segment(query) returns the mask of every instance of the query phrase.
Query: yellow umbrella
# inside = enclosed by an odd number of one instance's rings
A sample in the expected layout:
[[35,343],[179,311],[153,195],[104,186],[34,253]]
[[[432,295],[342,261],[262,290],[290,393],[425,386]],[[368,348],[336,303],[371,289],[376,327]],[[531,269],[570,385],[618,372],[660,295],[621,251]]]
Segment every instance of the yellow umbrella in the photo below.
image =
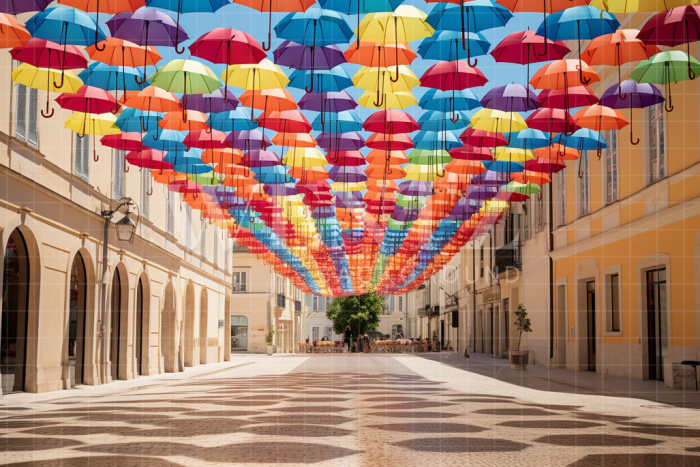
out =
[[[41,68],[35,67],[27,63],[22,63],[11,74],[13,82],[23,85],[30,88],[47,91],[46,110],[41,111],[42,117],[49,118],[53,116],[54,110],[50,108],[50,100],[48,92],[56,92],[75,93],[82,86],[82,82],[72,71],[68,70],[63,71],[50,68]],[[62,82],[62,86],[55,86],[58,82]],[[60,78],[63,72],[64,79]]]
[[282,163],[288,166],[301,167],[315,167],[327,165],[329,163],[319,149],[313,148],[294,147],[289,149],[282,160]]
[[657,12],[669,10],[678,7],[698,4],[698,0],[594,0],[589,4],[601,10],[617,13],[652,12]]
[[510,147],[497,147],[495,150],[494,156],[496,160],[515,162],[521,163],[526,161],[535,159],[532,151],[518,148]]
[[407,43],[432,36],[435,30],[426,21],[427,15],[413,5],[401,5],[392,12],[380,12],[367,14],[360,22],[358,28],[355,32],[361,41],[370,42],[381,44],[386,43],[388,39],[394,38],[393,43]]
[[258,91],[285,87],[289,82],[289,80],[283,71],[274,63],[267,59],[263,59],[259,64],[237,64],[229,66],[222,74],[221,78],[226,81],[229,86],[237,87],[245,90],[249,90],[253,91],[253,100],[257,89]]
[[66,121],[64,127],[81,135],[109,135],[120,134],[121,130],[115,125],[117,117],[109,112],[101,114],[94,114],[78,112],[74,112]]
[[365,90],[381,90],[386,93],[399,92],[406,92],[420,85],[420,81],[410,69],[404,65],[398,65],[398,80],[391,79],[392,73],[390,69],[385,67],[363,67],[353,76],[352,81],[355,87]]
[[416,105],[418,105],[418,102],[411,92],[396,92],[384,95],[383,102],[378,103],[381,105],[375,105],[377,102],[375,93],[369,91],[365,91],[356,102],[363,107],[373,109],[384,109],[385,107],[388,109],[402,109]]
[[441,164],[430,166],[410,164],[406,168],[406,173],[405,180],[422,181],[427,181],[431,182],[437,180],[439,174],[444,174],[444,168],[446,164]]
[[336,191],[359,191],[366,190],[366,186],[364,182],[334,182],[332,185],[332,189]]
[[471,126],[475,129],[499,133],[509,133],[522,131],[527,128],[527,124],[520,114],[516,112],[507,112],[486,108],[482,108],[471,117]]

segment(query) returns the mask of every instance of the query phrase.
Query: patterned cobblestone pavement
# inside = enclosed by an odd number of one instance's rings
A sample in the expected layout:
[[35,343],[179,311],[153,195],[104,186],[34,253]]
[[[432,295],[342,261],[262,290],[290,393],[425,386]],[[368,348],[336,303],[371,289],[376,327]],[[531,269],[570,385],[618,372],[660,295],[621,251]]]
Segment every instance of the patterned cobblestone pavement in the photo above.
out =
[[578,389],[575,384],[541,378],[535,368],[520,375],[483,357],[470,359],[472,363],[434,356],[329,354],[309,356],[241,356],[214,368],[204,367],[178,375],[164,375],[95,388],[85,388],[48,395],[11,394],[0,401],[0,462],[5,465],[68,466],[124,466],[317,464],[351,466],[519,466],[700,466],[700,395],[677,391],[665,397],[630,398],[615,390],[606,395],[595,389]]

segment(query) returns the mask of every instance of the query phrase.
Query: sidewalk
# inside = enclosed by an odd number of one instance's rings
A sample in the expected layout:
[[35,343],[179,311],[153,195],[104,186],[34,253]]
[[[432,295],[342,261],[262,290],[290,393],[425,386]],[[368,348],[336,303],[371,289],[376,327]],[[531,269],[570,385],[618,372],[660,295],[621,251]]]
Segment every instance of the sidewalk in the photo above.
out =
[[499,358],[486,354],[472,353],[468,359],[456,352],[418,354],[423,358],[523,387],[548,391],[642,399],[657,403],[678,407],[700,409],[700,393],[692,389],[673,389],[665,387],[663,382],[633,379],[610,376],[607,380],[603,380],[600,373],[562,369],[549,369],[543,366],[529,365],[525,371],[511,370],[508,359]]

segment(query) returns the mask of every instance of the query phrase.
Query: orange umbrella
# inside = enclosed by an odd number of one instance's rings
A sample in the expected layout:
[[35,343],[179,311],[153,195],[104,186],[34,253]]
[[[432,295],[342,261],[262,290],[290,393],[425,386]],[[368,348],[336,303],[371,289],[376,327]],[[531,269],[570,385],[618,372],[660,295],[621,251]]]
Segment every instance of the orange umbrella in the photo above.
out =
[[599,104],[596,104],[591,106],[582,108],[573,116],[574,120],[579,126],[597,131],[606,130],[618,130],[628,125],[630,123],[619,110],[604,106]]
[[204,150],[201,156],[202,162],[208,164],[239,164],[242,158],[242,153],[239,149],[223,148],[211,148]]
[[289,92],[283,88],[273,88],[264,90],[247,90],[243,92],[239,98],[240,103],[246,107],[267,111],[277,111],[294,110],[298,108],[297,103]]
[[132,67],[141,67],[144,63],[154,66],[163,58],[154,46],[143,47],[132,42],[110,36],[98,44],[87,47],[86,50],[91,59],[97,61],[113,66]]
[[529,83],[536,89],[563,89],[590,84],[590,83],[600,81],[600,77],[593,71],[587,63],[582,62],[579,68],[579,60],[575,59],[562,59],[546,64],[535,73]]
[[450,172],[461,175],[478,175],[486,172],[486,169],[481,161],[468,160],[460,159],[454,159],[444,167],[446,172]]
[[254,177],[255,173],[250,170],[250,168],[240,165],[233,163],[220,163],[215,165],[214,171],[218,173],[234,177],[243,177],[247,178]]
[[164,169],[160,171],[151,171],[152,176],[154,181],[158,183],[162,183],[166,184],[175,181],[183,181],[188,180],[186,174],[172,170],[168,169]]
[[119,102],[125,106],[138,109],[143,111],[154,112],[159,112],[182,111],[178,98],[172,93],[154,86],[149,86],[140,91],[130,91],[121,97]]
[[[166,113],[164,117],[157,123],[161,129],[165,129],[181,131],[203,130],[209,128],[207,124],[208,117],[202,112],[191,110],[187,110],[183,111],[173,111]],[[186,116],[186,121],[183,117],[184,113]]]
[[365,183],[368,191],[379,191],[383,190],[388,191],[398,191],[398,184],[393,180],[370,179]]
[[407,175],[405,171],[401,166],[392,166],[387,170],[384,164],[378,165],[372,165],[368,166],[365,170],[365,174],[371,179],[378,179],[395,180],[403,178]]
[[576,160],[581,156],[577,149],[565,146],[558,143],[556,143],[549,146],[533,150],[533,156],[536,158],[541,158],[553,160]]
[[512,174],[513,181],[520,183],[533,183],[542,186],[543,184],[551,182],[550,176],[545,173],[538,172],[527,170],[523,172],[517,173]]
[[25,27],[19,24],[15,17],[12,15],[4,13],[0,13],[0,48],[6,48],[23,47],[31,37],[31,36]]
[[323,166],[311,167],[306,167],[296,166],[294,167],[290,167],[288,172],[291,177],[299,179],[301,184],[311,181],[316,181],[328,179],[329,175]]
[[396,150],[392,150],[386,151],[382,149],[374,149],[369,152],[365,158],[369,164],[378,165],[386,164],[387,162],[391,165],[400,165],[408,163],[409,161],[404,151]]
[[459,191],[465,191],[469,185],[469,181],[468,177],[452,172],[446,171],[445,175],[437,179],[434,185],[435,190],[446,190],[450,191],[454,190]]
[[295,147],[304,148],[317,146],[317,141],[313,136],[308,133],[278,133],[271,139],[272,145]]
[[349,47],[344,53],[347,62],[370,67],[383,67],[387,68],[399,65],[410,65],[417,57],[416,53],[406,44],[386,44],[384,45],[361,41],[358,47]]

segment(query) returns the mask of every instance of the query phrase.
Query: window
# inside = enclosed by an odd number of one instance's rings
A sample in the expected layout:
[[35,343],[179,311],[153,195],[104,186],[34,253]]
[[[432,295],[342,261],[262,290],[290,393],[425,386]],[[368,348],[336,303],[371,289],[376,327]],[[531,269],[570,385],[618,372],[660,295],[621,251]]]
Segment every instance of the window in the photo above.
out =
[[403,311],[403,296],[399,296],[398,299],[398,311],[401,312]]
[[312,339],[311,337],[312,342],[315,342],[319,340],[319,328],[318,326],[314,326],[313,328],[312,326]]
[[174,205],[175,201],[174,198],[175,198],[173,194],[169,194],[166,205],[166,230],[169,235],[174,235],[174,227],[175,223],[174,216],[175,209]]
[[120,150],[115,150],[113,157],[113,188],[112,198],[115,200],[119,200],[124,197],[125,185],[125,175],[123,166],[124,162],[125,152]]
[[606,204],[610,204],[618,200],[618,166],[617,143],[618,133],[616,130],[608,131],[608,136],[606,141],[608,146],[605,152],[605,160],[603,165],[605,173],[605,196]]
[[484,278],[484,247],[483,244],[480,248],[480,277]]
[[149,193],[152,193],[152,181],[149,169],[142,169],[141,172],[141,216],[149,219],[150,211],[150,198]]
[[620,323],[621,319],[620,314],[620,291],[619,274],[612,274],[607,276],[607,300],[606,309],[607,313],[606,322],[606,330],[609,332],[619,332],[621,329]]
[[557,216],[557,226],[562,226],[566,224],[566,169],[564,169],[558,173],[554,175],[556,184],[557,199],[558,203]]
[[524,223],[523,229],[524,239],[527,240],[530,238],[530,215],[529,211],[531,200],[531,198],[524,203],[522,203],[522,207]]
[[244,271],[234,271],[232,276],[233,278],[233,292],[238,293],[247,292],[247,273]]
[[201,233],[200,236],[201,256],[205,258],[207,257],[207,244],[206,246],[207,232],[206,225],[207,225],[206,221],[202,221]]
[[319,310],[319,297],[315,296],[313,296],[312,299],[312,308],[313,312],[318,312]]
[[214,231],[213,238],[214,242],[213,243],[213,256],[214,264],[218,266],[219,262],[219,235],[218,237],[219,232],[217,228]]
[[648,126],[649,139],[648,154],[648,160],[649,184],[653,183],[665,177],[666,173],[665,162],[666,162],[665,153],[665,142],[663,110],[663,104],[658,104],[647,108],[649,125]]
[[230,242],[230,238],[227,233],[224,239],[224,257],[225,263],[224,267],[227,272],[230,269],[231,265],[230,263],[231,259]]
[[15,135],[18,139],[36,147],[38,140],[38,130],[37,126],[38,114],[38,93],[37,89],[32,89],[22,85],[16,85],[17,108],[16,115]]
[[545,211],[544,202],[544,196],[540,200],[539,196],[534,197],[532,202],[534,205],[534,222],[533,229],[535,233],[541,232],[544,228],[544,209]]
[[583,175],[579,179],[579,193],[578,202],[579,208],[578,210],[579,218],[589,214],[589,166],[588,151],[581,151],[580,160],[580,171],[579,175]]
[[81,139],[76,132],[74,136],[74,171],[76,175],[86,181],[88,181],[89,177],[90,144],[90,138],[86,136]]
[[276,303],[277,307],[284,308],[286,305],[286,297],[282,294],[277,294],[277,301]]

